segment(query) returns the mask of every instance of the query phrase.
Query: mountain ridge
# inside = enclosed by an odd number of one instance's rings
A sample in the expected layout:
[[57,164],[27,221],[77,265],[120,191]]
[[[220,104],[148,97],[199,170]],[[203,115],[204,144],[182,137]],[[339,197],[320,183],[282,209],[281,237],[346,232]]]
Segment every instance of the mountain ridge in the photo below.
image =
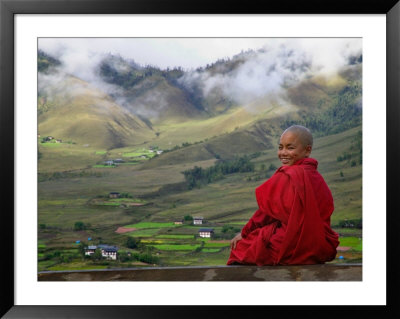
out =
[[[57,70],[63,64],[43,52],[39,52],[49,64],[46,72],[39,72],[39,88],[38,106],[39,134],[54,135],[84,143],[82,136],[86,136],[86,144],[91,144],[110,149],[145,143],[158,143],[165,148],[187,142],[191,143],[215,136],[231,133],[242,138],[257,131],[269,134],[270,129],[261,123],[275,126],[273,134],[266,137],[270,139],[275,137],[283,127],[296,123],[302,123],[323,135],[324,125],[330,126],[335,125],[335,105],[343,102],[350,111],[362,97],[360,92],[362,63],[350,64],[335,74],[328,76],[308,76],[302,80],[291,85],[286,83],[279,94],[275,92],[254,96],[251,101],[241,104],[225,96],[220,82],[210,90],[210,96],[201,96],[204,92],[198,87],[202,76],[207,82],[212,75],[215,79],[240,72],[234,68],[241,67],[246,63],[246,57],[256,55],[255,50],[238,55],[226,61],[222,59],[207,67],[188,72],[178,68],[164,70],[151,66],[141,67],[133,61],[127,61],[121,57],[107,56],[103,59],[97,72],[108,83],[104,87],[97,82],[94,86],[83,80]],[[192,76],[198,71],[199,77],[191,88],[182,82],[185,76]],[[296,67],[308,69],[307,63],[300,61]],[[360,124],[360,120],[353,123],[351,118],[346,128]],[[361,110],[352,114],[361,119]],[[104,142],[98,142],[102,135]],[[264,129],[260,131],[260,124]]]

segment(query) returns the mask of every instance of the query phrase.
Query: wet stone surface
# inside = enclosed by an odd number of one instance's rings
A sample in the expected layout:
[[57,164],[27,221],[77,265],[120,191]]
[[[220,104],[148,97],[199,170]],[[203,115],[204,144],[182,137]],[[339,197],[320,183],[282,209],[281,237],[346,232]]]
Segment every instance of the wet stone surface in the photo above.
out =
[[62,271],[46,272],[40,272],[38,275],[38,281],[362,281],[362,264],[321,264],[319,265],[272,266],[242,266],[244,265],[226,266],[188,267],[163,267],[141,268],[132,268],[99,270]]

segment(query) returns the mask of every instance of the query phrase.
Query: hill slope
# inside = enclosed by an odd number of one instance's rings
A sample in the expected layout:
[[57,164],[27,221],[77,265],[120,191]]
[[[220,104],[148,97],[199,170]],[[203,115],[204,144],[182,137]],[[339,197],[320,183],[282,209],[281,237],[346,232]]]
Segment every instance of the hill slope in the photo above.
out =
[[[243,68],[258,56],[256,51],[237,55],[231,60],[222,60],[204,68],[188,72],[179,69],[163,70],[150,66],[143,67],[117,56],[108,56],[101,63],[98,70],[101,80],[95,84],[100,90],[77,78],[63,75],[58,67],[60,63],[42,52],[40,56],[41,65],[50,65],[45,72],[39,72],[39,97],[38,101],[39,133],[108,150],[143,144],[154,145],[166,150],[178,149],[181,144],[192,148],[172,154],[165,153],[161,159],[155,159],[153,165],[160,161],[192,161],[197,153],[201,158],[230,158],[236,154],[253,153],[271,147],[284,129],[292,124],[301,124],[309,127],[315,136],[323,136],[343,131],[361,124],[361,86],[362,64],[348,65],[336,74],[314,76],[310,75],[298,81],[283,83],[279,94],[261,89],[250,98],[246,88],[242,91],[246,97],[240,105],[240,93],[231,99],[225,95],[240,74],[245,73]],[[308,68],[300,63],[293,68],[297,72],[303,68]]]
[[115,86],[115,90],[112,94],[113,98],[133,113],[142,117],[154,123],[166,121],[174,123],[191,119],[201,116],[203,110],[196,107],[187,92],[177,85],[176,78],[182,75],[184,72],[178,69],[164,71],[152,66],[143,67],[130,60],[123,59],[122,57],[109,54],[104,58],[99,65],[98,73],[101,79],[111,85]]
[[47,86],[46,91],[39,93],[38,106],[38,131],[43,136],[51,135],[56,138],[81,144],[87,144],[104,149],[108,149],[141,143],[155,135],[151,128],[139,118],[126,110],[116,103],[108,96],[104,93],[92,87],[87,83],[74,77],[67,76],[64,78],[60,78],[55,83],[54,87]]

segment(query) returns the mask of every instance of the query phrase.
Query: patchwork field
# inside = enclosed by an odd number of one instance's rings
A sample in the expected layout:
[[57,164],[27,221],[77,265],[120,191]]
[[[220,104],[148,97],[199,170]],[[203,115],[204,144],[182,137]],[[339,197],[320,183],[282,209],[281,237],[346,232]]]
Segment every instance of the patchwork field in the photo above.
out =
[[[279,165],[275,148],[261,150],[251,160],[254,165],[254,171],[225,175],[223,179],[189,190],[182,172],[196,166],[204,168],[210,167],[216,163],[216,158],[188,162],[178,157],[172,162],[162,160],[163,156],[170,159],[174,152],[186,152],[191,148],[196,149],[200,144],[145,159],[135,165],[119,164],[112,168],[95,166],[104,160],[144,155],[131,148],[126,148],[108,151],[71,144],[58,144],[54,147],[38,146],[42,156],[39,162],[38,207],[38,270],[97,269],[123,267],[202,265],[225,265],[229,255],[229,241],[241,229],[257,208],[254,189],[271,176]],[[348,152],[356,153],[354,145],[361,128],[357,127],[342,133],[315,139],[313,155],[319,162],[319,169],[331,189],[335,202],[335,211],[332,217],[332,223],[341,236],[340,246],[351,248],[338,254],[335,262],[360,262],[362,258],[362,229],[341,227],[342,221],[360,219],[362,215],[362,165],[358,162],[354,165],[348,160],[339,160],[339,156]],[[81,250],[83,245],[96,245],[101,243],[118,246],[120,257],[117,261],[84,259]],[[206,223],[194,226],[189,218],[181,225],[173,223],[177,220],[201,215]],[[199,238],[199,228],[211,228],[215,231],[212,239]],[[107,196],[113,191],[128,197],[111,199]]]

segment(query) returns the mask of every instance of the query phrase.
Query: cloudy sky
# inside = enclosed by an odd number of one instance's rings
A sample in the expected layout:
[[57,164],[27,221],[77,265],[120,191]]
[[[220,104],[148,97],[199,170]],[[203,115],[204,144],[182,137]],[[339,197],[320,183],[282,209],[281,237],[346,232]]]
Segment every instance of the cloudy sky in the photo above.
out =
[[142,65],[150,64],[163,68],[179,66],[187,70],[199,67],[214,62],[218,59],[230,57],[243,51],[250,49],[256,50],[265,46],[275,47],[283,44],[294,49],[301,50],[312,56],[314,63],[320,65],[328,70],[335,68],[342,63],[349,54],[360,52],[362,43],[361,38],[255,38],[40,38],[38,42],[39,48],[50,54],[55,56],[67,64],[72,71],[88,69],[100,59],[102,54],[107,53],[119,54],[125,58],[129,58]]
[[[98,66],[105,54],[117,54],[125,58],[132,59],[141,66],[152,65],[163,69],[177,67],[181,67],[187,72],[179,80],[186,88],[201,87],[203,96],[208,96],[215,89],[222,91],[225,96],[243,105],[248,105],[253,101],[268,95],[277,97],[281,95],[285,83],[293,84],[310,75],[334,73],[348,63],[348,57],[360,54],[362,49],[362,40],[358,38],[40,38],[38,45],[40,49],[62,61],[62,74],[71,74],[84,80],[107,93],[115,95],[119,88],[106,83],[99,77]],[[217,61],[219,59],[231,58],[242,51],[262,49],[255,54],[246,56],[246,61],[230,73],[221,73],[198,72],[195,69]],[[57,75],[41,75],[38,87],[43,90],[57,83],[57,77],[61,81],[63,76]],[[124,101],[118,101],[123,105]]]

